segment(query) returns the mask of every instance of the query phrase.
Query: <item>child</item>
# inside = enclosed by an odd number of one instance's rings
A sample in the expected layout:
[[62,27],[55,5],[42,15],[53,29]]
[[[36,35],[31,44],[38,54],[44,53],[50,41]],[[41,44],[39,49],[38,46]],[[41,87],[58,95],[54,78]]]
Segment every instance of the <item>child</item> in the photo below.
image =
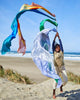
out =
[[[62,46],[62,43],[60,38],[58,32],[56,34],[52,44],[53,55],[54,54],[54,66],[55,66],[56,72],[59,75],[60,72],[62,74],[62,77],[63,77],[63,82],[60,88],[60,92],[63,92],[63,89],[62,88],[67,82],[69,80],[67,79],[67,74],[66,74],[66,71],[64,66],[64,54],[63,53],[65,52],[63,51],[63,46]],[[56,86],[57,86],[57,84],[56,81],[54,80],[54,84],[53,84],[53,99],[55,99],[57,97],[55,95]],[[59,44],[55,44],[55,40],[57,36],[59,40]],[[59,44],[61,44],[59,45]]]

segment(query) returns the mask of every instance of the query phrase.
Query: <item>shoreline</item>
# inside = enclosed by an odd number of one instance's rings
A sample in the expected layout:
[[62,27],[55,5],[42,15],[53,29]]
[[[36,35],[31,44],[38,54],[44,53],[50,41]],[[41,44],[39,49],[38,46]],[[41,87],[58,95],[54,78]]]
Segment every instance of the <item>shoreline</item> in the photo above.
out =
[[[12,53],[10,54],[9,52],[8,54],[2,55],[0,54],[1,57],[12,57],[16,58],[14,57],[21,58],[32,58],[31,53],[25,53],[25,55],[23,55],[20,53]],[[74,56],[68,56],[70,55],[66,56],[65,55],[64,53],[64,60],[79,61],[80,61],[80,55],[76,56],[72,55]],[[51,55],[53,59],[53,54],[51,54]]]

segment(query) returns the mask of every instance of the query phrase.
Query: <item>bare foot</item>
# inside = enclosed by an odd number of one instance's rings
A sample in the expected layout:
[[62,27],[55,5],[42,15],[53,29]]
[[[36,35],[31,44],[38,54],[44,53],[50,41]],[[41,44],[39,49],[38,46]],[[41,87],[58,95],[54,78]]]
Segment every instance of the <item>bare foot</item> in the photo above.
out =
[[57,96],[53,95],[53,99],[56,99],[56,97]]
[[63,91],[60,91],[60,93],[63,93]]

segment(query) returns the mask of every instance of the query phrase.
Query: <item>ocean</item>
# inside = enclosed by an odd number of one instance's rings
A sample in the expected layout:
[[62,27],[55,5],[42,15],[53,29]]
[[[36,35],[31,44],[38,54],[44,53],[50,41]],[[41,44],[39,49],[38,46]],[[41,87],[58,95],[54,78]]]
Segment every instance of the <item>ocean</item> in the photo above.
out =
[[[5,54],[6,55],[1,55],[1,51],[0,54],[0,56],[8,56],[15,57],[19,57],[32,58],[31,53],[31,51],[28,51],[24,54],[26,55],[21,56],[23,55],[21,53],[17,53],[17,51],[12,51]],[[64,52],[64,59],[67,60],[80,60],[80,52]],[[53,53],[51,51],[51,56],[53,56]]]

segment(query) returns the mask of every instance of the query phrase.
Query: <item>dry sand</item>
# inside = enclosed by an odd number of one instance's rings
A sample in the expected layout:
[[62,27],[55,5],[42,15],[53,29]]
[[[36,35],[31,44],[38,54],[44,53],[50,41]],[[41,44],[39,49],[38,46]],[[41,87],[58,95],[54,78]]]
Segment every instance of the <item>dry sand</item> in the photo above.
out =
[[[51,79],[47,80],[47,77],[42,75],[38,68],[35,65],[31,58],[27,58],[13,57],[6,57],[0,56],[0,65],[1,65],[5,68],[7,69],[8,68],[12,69],[23,75],[27,75],[31,80],[35,82],[35,84],[31,85],[22,84],[16,83],[14,83],[2,78],[0,78],[0,100],[53,100],[52,97],[53,79]],[[60,94],[59,89],[57,89],[56,93],[57,97],[56,100],[80,100],[80,85],[75,84],[71,82],[68,82],[66,86],[64,88],[64,93]],[[69,60],[65,61],[66,69],[67,71],[71,71],[72,72],[75,74],[80,75],[80,61],[67,61]]]
[[[53,79],[48,80],[38,84],[30,85],[15,83],[5,80],[7,79],[2,79],[1,77],[0,82],[0,100],[53,100],[52,95],[52,91]],[[64,88],[64,93],[60,93],[59,89],[57,89],[56,94],[57,98],[54,100],[80,100],[80,85],[77,85],[71,82],[68,82],[66,86]]]
[[16,71],[21,74],[24,75],[28,76],[31,80],[37,83],[43,82],[43,81],[47,79],[47,77],[41,74],[40,70],[38,69],[34,63],[31,58],[27,58],[15,57],[5,57],[1,56],[0,59],[0,65],[2,65],[5,69],[9,68],[14,70],[15,71]]
[[66,60],[65,63],[66,70],[72,72],[77,75],[80,75],[80,61],[78,61]]

